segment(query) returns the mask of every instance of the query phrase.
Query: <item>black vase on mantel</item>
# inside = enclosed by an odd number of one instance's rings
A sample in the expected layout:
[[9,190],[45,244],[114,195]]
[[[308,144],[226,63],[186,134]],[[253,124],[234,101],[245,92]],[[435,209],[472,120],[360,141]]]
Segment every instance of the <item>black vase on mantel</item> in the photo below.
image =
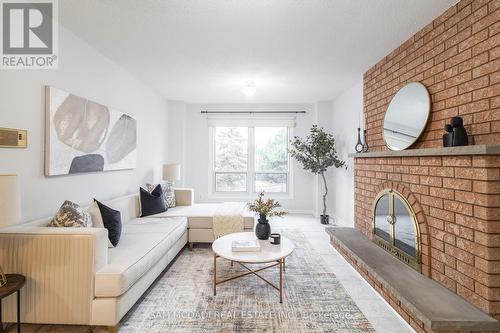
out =
[[255,231],[255,232],[258,239],[264,240],[268,240],[270,236],[271,232],[271,228],[268,220],[267,219],[266,215],[262,214],[261,213],[256,226]]
[[446,124],[444,128],[445,132],[446,132],[443,136],[443,147],[467,146],[469,141],[467,132],[463,124],[463,119],[460,117],[452,117],[450,124]]

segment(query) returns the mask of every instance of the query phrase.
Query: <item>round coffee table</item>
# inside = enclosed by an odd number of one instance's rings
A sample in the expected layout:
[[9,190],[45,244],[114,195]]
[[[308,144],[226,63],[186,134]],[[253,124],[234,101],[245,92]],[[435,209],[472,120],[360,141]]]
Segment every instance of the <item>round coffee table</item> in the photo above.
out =
[[[226,235],[219,238],[213,242],[212,247],[214,254],[213,292],[215,297],[217,285],[252,274],[256,276],[277,290],[278,290],[280,298],[280,303],[282,303],[283,297],[283,273],[285,270],[285,258],[293,252],[294,248],[294,243],[285,237],[281,236],[281,244],[277,245],[271,244],[269,240],[259,240],[261,249],[254,252],[240,252],[232,251],[232,241],[253,240],[257,239],[253,232],[242,232]],[[249,271],[246,273],[217,281],[217,258],[220,257],[237,263]],[[275,266],[279,266],[279,285],[278,287],[257,273]],[[248,267],[247,264],[264,264],[267,263],[273,263],[273,264],[254,270]]]

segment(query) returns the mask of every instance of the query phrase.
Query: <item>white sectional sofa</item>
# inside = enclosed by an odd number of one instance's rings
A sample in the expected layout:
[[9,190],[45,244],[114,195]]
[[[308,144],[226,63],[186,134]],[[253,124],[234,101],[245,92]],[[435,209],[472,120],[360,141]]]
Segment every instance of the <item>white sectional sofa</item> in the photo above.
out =
[[[214,211],[214,204],[193,204],[193,191],[189,189],[176,189],[176,199],[177,207],[169,209],[170,215],[139,218],[138,195],[132,195],[105,202],[106,205],[121,211],[122,219],[122,233],[118,247],[108,249],[107,230],[94,228],[46,228],[50,218],[0,229],[0,262],[5,271],[22,274],[27,277],[27,283],[22,292],[22,322],[27,323],[88,325],[97,326],[109,326],[111,330],[115,330],[120,320],[188,242],[210,242],[211,218],[208,214]],[[4,301],[3,316],[4,321],[11,322],[15,320],[15,298],[11,297]],[[245,230],[253,229],[253,218],[245,215]],[[190,236],[189,219],[193,220],[194,233]]]

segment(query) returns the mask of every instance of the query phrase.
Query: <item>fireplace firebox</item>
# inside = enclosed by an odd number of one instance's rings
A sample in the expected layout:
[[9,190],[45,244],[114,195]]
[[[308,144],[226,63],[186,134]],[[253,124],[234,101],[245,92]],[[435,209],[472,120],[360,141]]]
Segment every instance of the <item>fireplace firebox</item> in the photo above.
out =
[[373,241],[378,245],[396,257],[416,270],[421,272],[421,254],[420,235],[418,223],[414,212],[407,200],[402,194],[392,189],[388,189],[379,193],[374,201],[373,216]]

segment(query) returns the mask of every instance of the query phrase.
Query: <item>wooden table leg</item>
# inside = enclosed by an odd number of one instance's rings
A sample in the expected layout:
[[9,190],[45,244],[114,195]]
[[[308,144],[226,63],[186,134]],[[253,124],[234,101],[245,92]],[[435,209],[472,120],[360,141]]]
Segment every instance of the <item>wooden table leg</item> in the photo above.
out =
[[283,275],[284,259],[280,259],[280,270],[279,285],[280,303],[283,303]]
[[2,301],[0,298],[0,333],[4,333],[3,323],[2,320]]
[[218,255],[214,254],[214,266],[213,283],[213,288],[214,296],[216,296],[216,287],[217,283],[216,277],[217,277],[216,273],[217,265],[217,256]]
[[17,292],[17,333],[21,333],[21,329],[20,314],[20,288]]

